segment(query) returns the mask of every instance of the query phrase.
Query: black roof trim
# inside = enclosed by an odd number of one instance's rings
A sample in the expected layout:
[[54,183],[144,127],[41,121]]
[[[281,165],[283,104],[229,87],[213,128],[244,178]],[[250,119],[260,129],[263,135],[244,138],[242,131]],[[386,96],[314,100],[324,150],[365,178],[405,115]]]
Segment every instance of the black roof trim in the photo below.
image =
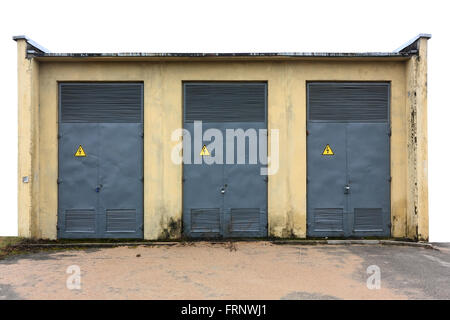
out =
[[415,45],[420,38],[431,38],[431,34],[420,34],[393,52],[373,52],[351,53],[315,52],[279,52],[257,53],[146,53],[142,52],[126,53],[53,53],[35,42],[24,35],[14,36],[12,40],[26,40],[28,45],[32,47],[27,49],[27,54],[36,57],[50,57],[61,58],[65,57],[72,58],[87,58],[91,57],[96,58],[100,57],[105,58],[143,57],[152,58],[191,58],[236,57],[274,57],[297,58],[305,57],[338,58],[345,58],[362,57],[360,58],[408,57],[417,52]]
[[335,53],[299,52],[270,52],[268,53],[47,53],[36,55],[40,57],[70,57],[74,58],[97,57],[138,57],[171,58],[171,57],[178,58],[197,58],[220,57],[285,57],[289,58],[302,57],[408,57],[410,53],[404,52],[395,53],[391,52],[379,52],[357,53]]

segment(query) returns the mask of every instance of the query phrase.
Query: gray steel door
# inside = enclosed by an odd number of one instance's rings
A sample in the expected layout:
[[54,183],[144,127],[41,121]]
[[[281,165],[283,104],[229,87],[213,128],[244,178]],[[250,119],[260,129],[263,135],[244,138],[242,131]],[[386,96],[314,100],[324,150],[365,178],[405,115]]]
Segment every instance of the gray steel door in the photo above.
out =
[[[233,133],[240,129],[245,133],[255,132],[259,137],[259,130],[267,129],[266,116],[266,105],[267,89],[265,83],[184,83],[184,128],[190,132],[191,141],[184,140],[184,150],[191,150],[191,161],[183,164],[183,233],[189,237],[267,237],[267,178],[260,174],[261,164],[259,156],[255,164],[250,152],[251,144],[249,139],[245,138],[245,151],[243,155],[239,150],[238,138],[227,139],[227,130]],[[203,134],[209,129],[213,129],[223,137],[223,150],[210,149],[210,141],[199,140],[199,145],[195,146],[194,121],[201,121]],[[199,151],[203,144],[209,148],[213,157],[219,152],[224,156],[222,163],[210,163],[206,157],[200,156]],[[234,151],[227,161],[227,153],[232,152],[231,146],[234,146]],[[258,139],[257,148],[261,147]],[[264,145],[264,151],[268,146]]]
[[143,101],[143,86],[139,83],[60,83],[59,88],[60,114],[59,123],[58,234],[58,238],[143,238],[143,158],[142,154],[143,138],[142,111]]
[[341,237],[390,236],[390,162],[389,83],[334,83],[316,82],[307,84],[308,107],[307,136],[307,185],[307,234],[311,237]]

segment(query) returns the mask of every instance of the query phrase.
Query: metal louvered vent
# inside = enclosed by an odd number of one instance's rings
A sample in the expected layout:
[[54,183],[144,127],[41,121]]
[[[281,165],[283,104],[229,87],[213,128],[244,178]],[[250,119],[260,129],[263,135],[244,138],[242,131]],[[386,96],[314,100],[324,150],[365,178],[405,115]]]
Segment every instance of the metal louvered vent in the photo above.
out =
[[307,87],[308,89],[308,100],[309,120],[336,121],[361,122],[383,122],[388,121],[389,91],[389,83],[309,83]]
[[343,208],[314,208],[314,227],[315,231],[343,231]]
[[382,218],[382,208],[354,208],[354,227],[355,231],[383,231]]
[[191,226],[192,232],[216,233],[220,232],[220,208],[202,209],[198,209],[191,209]]
[[136,232],[136,210],[132,209],[110,209],[106,211],[106,228],[107,232]]
[[199,121],[208,122],[265,122],[266,106],[266,83],[184,83],[185,122]]
[[260,231],[260,208],[231,208],[231,232],[252,232]]
[[65,232],[78,232],[95,233],[95,210],[87,209],[70,209],[65,211]]
[[67,123],[140,123],[141,121],[143,94],[143,85],[138,83],[60,83],[61,121]]

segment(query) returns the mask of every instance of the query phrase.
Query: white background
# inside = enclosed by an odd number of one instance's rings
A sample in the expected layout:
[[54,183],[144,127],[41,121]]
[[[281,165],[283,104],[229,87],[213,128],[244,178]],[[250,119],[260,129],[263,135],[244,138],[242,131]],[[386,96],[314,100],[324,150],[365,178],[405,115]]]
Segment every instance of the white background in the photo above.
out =
[[16,44],[12,40],[13,35],[26,35],[53,52],[293,52],[335,52],[392,51],[419,33],[430,33],[434,36],[429,42],[429,97],[428,101],[429,121],[429,163],[430,241],[450,241],[450,133],[449,77],[450,67],[450,40],[447,1],[344,1],[249,1],[213,1],[131,1],[86,1],[82,0],[72,1],[11,1],[0,1],[0,162],[0,235],[17,235],[17,75]]

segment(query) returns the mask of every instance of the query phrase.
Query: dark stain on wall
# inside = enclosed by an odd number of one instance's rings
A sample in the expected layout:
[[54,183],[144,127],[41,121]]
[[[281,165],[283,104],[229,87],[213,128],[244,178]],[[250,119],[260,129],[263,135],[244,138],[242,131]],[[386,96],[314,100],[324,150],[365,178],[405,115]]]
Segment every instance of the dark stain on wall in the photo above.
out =
[[160,227],[161,225],[161,230],[162,230],[158,238],[159,240],[180,239],[181,237],[181,220],[170,217],[167,222],[167,219],[161,218]]

